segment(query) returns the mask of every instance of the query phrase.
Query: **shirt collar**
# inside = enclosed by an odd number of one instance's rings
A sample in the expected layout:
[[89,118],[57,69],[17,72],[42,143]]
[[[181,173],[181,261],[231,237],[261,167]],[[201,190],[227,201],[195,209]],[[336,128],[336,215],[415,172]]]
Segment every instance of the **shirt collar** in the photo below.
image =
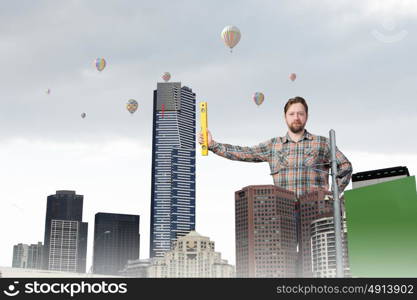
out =
[[[304,134],[300,140],[301,141],[305,139],[312,140],[313,138],[312,134],[310,133],[305,129]],[[292,141],[291,137],[289,136],[288,131],[286,135],[286,136],[283,137],[282,142],[285,143]]]

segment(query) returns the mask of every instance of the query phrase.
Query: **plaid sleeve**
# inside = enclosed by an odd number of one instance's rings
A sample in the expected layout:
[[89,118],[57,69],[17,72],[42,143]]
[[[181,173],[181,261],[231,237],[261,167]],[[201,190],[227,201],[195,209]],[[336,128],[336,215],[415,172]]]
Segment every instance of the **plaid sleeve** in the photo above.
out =
[[232,160],[251,162],[263,162],[271,160],[272,147],[273,143],[273,139],[269,140],[252,147],[248,147],[236,146],[233,145],[220,143],[213,141],[212,145],[209,148],[212,152],[218,155],[226,158]]
[[352,165],[350,162],[342,152],[336,147],[336,152],[337,172],[336,181],[338,185],[339,191],[340,194],[346,187],[349,183],[351,178],[352,172]]

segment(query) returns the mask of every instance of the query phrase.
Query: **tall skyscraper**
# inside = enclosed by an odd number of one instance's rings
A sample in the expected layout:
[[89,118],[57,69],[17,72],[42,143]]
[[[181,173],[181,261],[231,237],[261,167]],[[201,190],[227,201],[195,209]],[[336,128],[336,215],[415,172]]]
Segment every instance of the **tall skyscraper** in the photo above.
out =
[[97,274],[119,275],[119,271],[122,271],[126,266],[129,260],[135,260],[139,259],[139,246],[140,242],[139,227],[139,222],[140,216],[138,215],[115,214],[109,213],[97,213],[95,217],[93,260],[93,272]]
[[273,185],[257,185],[243,188],[235,193],[236,267],[237,277],[295,277],[296,273],[297,249],[296,220],[294,215],[295,211],[295,197],[294,193]]
[[83,239],[87,236],[88,224],[83,222],[66,220],[53,220],[51,222],[51,230],[48,263],[48,270],[68,272],[85,273],[86,267],[86,241]]
[[[51,195],[47,197],[47,205],[45,225],[44,244],[43,267],[44,269],[48,269],[50,265],[49,262],[51,244],[50,243],[52,231],[52,220],[73,221],[82,222],[83,202],[83,195],[76,195],[75,191],[67,191],[63,190],[61,191],[57,191],[55,195]],[[87,243],[87,222],[78,226],[79,233],[78,237],[79,253],[77,257],[79,266],[84,266],[84,268],[80,267],[76,268],[78,272],[85,272],[85,267]]]
[[408,168],[404,166],[395,167],[382,169],[365,171],[356,173],[352,175],[352,187],[353,189],[365,186],[367,186],[384,182],[395,180],[406,177],[410,176],[409,173]]
[[157,89],[154,93],[153,131],[152,144],[152,167],[151,200],[150,245],[150,257],[163,257],[165,253],[171,249],[173,243],[179,236],[183,236],[195,228],[195,144],[196,118],[195,95],[189,87],[182,87],[179,82],[157,83]]

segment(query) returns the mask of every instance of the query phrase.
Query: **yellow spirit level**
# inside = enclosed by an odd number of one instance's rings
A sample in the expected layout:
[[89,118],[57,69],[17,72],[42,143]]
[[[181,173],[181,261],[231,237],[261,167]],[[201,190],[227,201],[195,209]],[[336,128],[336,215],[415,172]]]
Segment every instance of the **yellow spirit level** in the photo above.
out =
[[207,129],[208,125],[207,114],[207,102],[200,102],[200,117],[201,127],[201,131],[203,135],[202,153],[203,156],[207,156],[208,154],[208,136]]

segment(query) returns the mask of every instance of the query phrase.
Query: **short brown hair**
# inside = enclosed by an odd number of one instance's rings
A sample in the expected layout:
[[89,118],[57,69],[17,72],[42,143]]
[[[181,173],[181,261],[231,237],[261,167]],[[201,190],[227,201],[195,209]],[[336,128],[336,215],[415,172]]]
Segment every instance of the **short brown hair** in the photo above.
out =
[[285,115],[291,105],[297,103],[301,103],[304,107],[307,115],[308,113],[308,106],[304,98],[297,96],[293,98],[290,98],[287,102],[284,107],[284,113]]

